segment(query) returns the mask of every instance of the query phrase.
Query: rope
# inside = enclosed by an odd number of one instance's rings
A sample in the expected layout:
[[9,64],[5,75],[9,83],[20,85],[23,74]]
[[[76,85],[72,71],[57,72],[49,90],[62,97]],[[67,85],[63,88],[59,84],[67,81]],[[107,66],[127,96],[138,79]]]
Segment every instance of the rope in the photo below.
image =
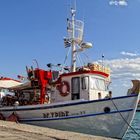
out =
[[140,137],[140,133],[139,135],[138,133],[127,121],[123,116],[122,114],[117,107],[113,100],[110,98],[117,111],[118,111],[120,115],[124,121],[132,130],[138,137]]
[[70,53],[71,48],[70,46],[64,60],[64,65],[65,65],[68,58],[69,53]]
[[64,62],[62,66],[60,71],[63,72],[64,69],[63,68],[66,64],[66,62],[68,58],[69,53],[70,53],[71,48],[70,46],[65,57]]
[[92,62],[91,58],[87,55],[89,54],[86,54],[84,51],[83,54],[86,58],[87,60],[85,61]]
[[80,57],[81,56],[77,54],[77,57],[79,61],[79,64],[82,65],[83,63]]

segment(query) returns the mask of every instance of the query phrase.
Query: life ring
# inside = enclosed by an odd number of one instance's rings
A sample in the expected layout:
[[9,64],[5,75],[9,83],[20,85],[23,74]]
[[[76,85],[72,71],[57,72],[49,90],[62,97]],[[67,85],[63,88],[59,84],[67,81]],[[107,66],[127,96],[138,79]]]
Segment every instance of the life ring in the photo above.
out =
[[60,85],[59,90],[61,96],[67,96],[68,95],[70,91],[70,87],[68,82],[66,81],[62,81]]

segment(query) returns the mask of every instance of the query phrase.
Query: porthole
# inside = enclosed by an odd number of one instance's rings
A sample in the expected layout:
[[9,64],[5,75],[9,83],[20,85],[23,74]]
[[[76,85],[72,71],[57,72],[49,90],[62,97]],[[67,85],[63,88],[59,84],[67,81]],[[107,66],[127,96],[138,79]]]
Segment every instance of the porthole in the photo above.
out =
[[104,110],[105,113],[108,113],[112,110],[108,107],[105,107]]

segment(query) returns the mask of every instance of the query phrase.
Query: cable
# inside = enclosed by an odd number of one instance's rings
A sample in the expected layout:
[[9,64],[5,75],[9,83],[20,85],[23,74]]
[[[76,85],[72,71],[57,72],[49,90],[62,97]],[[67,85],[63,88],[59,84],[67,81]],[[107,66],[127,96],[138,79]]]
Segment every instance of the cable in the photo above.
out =
[[140,137],[140,133],[139,135],[138,132],[130,125],[129,124],[126,119],[125,119],[121,113],[118,109],[116,105],[112,99],[113,98],[110,98],[117,111],[118,111],[120,115],[124,121],[132,130],[135,134],[137,134],[138,137]]
[[[81,55],[84,55],[84,57],[80,57],[80,55],[79,55],[79,60],[81,64],[85,64],[86,62],[89,62],[90,59],[89,58],[88,55],[85,52],[82,52],[82,54]],[[81,49],[81,47],[80,46],[78,46],[79,49]],[[77,52],[77,55],[80,54]],[[82,51],[85,51],[85,50],[82,50]],[[85,58],[84,58],[85,57]]]
[[82,61],[80,57],[81,56],[77,54],[77,57],[79,61],[79,64],[82,65]]
[[70,52],[71,47],[70,46],[64,60],[64,66],[66,63],[67,59]]

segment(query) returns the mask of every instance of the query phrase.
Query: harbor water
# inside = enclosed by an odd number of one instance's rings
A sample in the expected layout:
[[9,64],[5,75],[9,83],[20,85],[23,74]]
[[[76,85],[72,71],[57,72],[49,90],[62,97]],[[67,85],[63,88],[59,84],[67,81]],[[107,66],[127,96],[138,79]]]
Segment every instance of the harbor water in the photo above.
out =
[[[137,112],[133,121],[131,125],[138,134],[140,135],[140,112]],[[140,140],[140,138],[130,127],[126,134],[122,140]]]

